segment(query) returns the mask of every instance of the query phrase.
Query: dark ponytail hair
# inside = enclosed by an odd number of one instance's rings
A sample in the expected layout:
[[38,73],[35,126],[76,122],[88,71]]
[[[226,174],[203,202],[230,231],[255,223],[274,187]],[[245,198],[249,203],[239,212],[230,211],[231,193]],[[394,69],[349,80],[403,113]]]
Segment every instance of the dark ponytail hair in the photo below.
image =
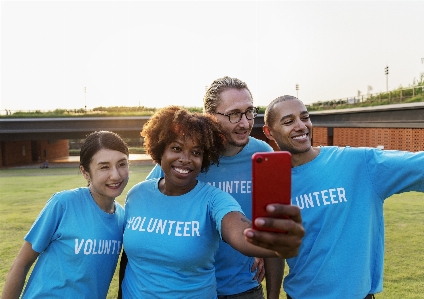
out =
[[88,135],[81,148],[80,155],[80,165],[88,172],[90,171],[89,167],[93,157],[99,150],[104,149],[115,150],[123,153],[129,156],[129,152],[128,147],[124,140],[117,134],[113,132],[107,131],[97,131]]

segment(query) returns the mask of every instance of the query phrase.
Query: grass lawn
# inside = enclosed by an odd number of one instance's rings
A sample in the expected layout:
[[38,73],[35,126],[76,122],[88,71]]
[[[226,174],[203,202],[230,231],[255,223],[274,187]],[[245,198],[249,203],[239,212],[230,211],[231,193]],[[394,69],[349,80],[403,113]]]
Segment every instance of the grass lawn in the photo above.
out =
[[[1,235],[0,244],[0,290],[2,290],[7,273],[23,242],[23,238],[48,199],[57,191],[74,188],[85,185],[85,181],[76,166],[75,168],[56,168],[42,169],[36,168],[0,169],[0,231]],[[384,290],[377,298],[423,298],[424,288],[424,194],[412,192],[393,196],[385,202],[386,244]],[[130,170],[130,181],[123,193],[117,200],[123,205],[126,192],[136,183],[143,180],[151,169],[153,165],[131,165]],[[117,274],[115,273],[107,298],[116,298],[117,290]],[[280,298],[286,298],[283,291]],[[336,284],[338,278],[334,278]]]
[[[0,290],[3,290],[5,279],[11,265],[23,243],[23,238],[29,229],[48,199],[57,191],[85,186],[86,182],[79,170],[77,166],[74,168],[54,168],[42,169],[38,168],[0,169],[0,236],[0,259],[2,262],[0,265]],[[145,178],[153,166],[149,165],[130,165],[130,179],[128,184],[122,195],[117,198],[117,201],[123,205],[125,200],[125,195],[131,187]],[[109,291],[108,298],[116,298],[118,287],[117,273],[116,272]]]

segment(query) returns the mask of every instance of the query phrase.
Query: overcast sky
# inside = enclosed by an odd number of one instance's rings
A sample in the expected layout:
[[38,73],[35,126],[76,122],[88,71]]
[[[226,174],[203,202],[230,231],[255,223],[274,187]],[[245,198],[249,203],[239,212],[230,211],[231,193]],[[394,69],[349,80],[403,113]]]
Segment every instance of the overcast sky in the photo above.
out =
[[306,103],[351,97],[368,92],[368,86],[372,87],[372,93],[387,91],[384,67],[389,66],[388,89],[411,85],[424,73],[424,1],[183,1],[16,1],[1,1],[1,87],[0,110],[53,110],[57,108],[92,108],[102,106],[134,106],[161,107],[172,104],[201,107],[205,88],[215,79],[226,75],[238,78],[248,83],[257,106],[265,106],[276,97],[286,94],[296,95],[295,84],[299,84],[298,97]]

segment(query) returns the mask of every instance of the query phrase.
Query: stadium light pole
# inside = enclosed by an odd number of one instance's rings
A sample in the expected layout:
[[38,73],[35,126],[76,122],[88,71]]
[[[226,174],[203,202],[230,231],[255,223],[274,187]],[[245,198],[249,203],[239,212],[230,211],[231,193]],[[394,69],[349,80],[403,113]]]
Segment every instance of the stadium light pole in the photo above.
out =
[[387,65],[385,68],[386,82],[386,91],[388,94],[388,80],[389,68]]
[[86,100],[86,87],[84,87],[84,101],[85,113],[87,111]]

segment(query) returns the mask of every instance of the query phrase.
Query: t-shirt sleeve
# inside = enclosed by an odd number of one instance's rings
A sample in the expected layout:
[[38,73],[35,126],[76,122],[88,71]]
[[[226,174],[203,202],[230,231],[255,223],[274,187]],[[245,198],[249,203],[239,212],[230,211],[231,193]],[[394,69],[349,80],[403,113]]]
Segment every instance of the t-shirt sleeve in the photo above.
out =
[[392,150],[368,149],[366,151],[366,166],[370,174],[370,178],[372,181],[377,192],[381,198],[386,198],[394,194],[410,191],[424,191],[424,166],[424,152],[412,152]]
[[62,204],[57,193],[53,197],[48,200],[45,206],[36,219],[29,231],[24,238],[27,241],[32,244],[33,250],[41,254],[48,246],[52,241],[60,237],[57,233],[57,229],[59,225],[62,220],[64,209]]
[[226,214],[230,213],[235,211],[240,212],[244,215],[244,213],[241,208],[238,202],[229,194],[220,190],[219,188],[214,191],[213,201],[211,203],[211,211],[212,215],[211,215],[214,220],[216,224],[216,228],[218,231],[222,240],[221,229],[222,220]]
[[146,180],[148,180],[156,178],[160,178],[164,176],[163,170],[162,169],[159,164],[156,164],[148,175],[147,174]]

